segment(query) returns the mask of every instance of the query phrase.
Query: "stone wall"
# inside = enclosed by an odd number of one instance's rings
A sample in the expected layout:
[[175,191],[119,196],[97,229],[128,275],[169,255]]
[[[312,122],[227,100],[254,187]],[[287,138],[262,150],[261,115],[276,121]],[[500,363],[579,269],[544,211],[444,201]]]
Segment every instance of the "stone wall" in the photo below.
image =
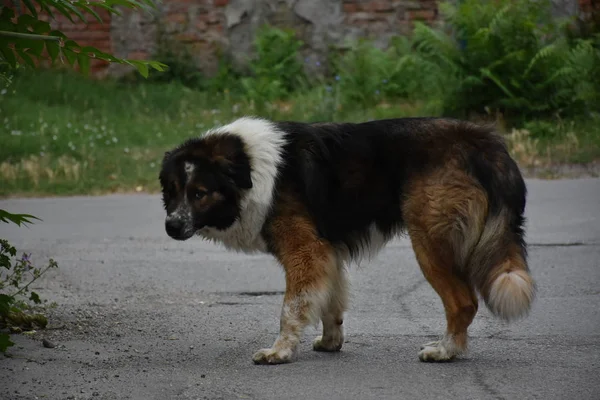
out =
[[[150,57],[156,49],[159,38],[173,40],[182,45],[191,54],[199,68],[209,74],[215,72],[220,54],[228,54],[237,65],[244,65],[251,54],[253,39],[256,31],[265,24],[283,28],[292,28],[305,44],[302,50],[303,56],[309,61],[308,65],[315,67],[324,64],[326,52],[329,46],[344,46],[348,40],[364,37],[374,38],[379,45],[385,46],[392,35],[409,33],[415,20],[434,22],[437,17],[437,4],[434,0],[198,0],[164,0],[157,12],[151,16],[129,11],[121,17],[113,17],[111,24],[111,37],[115,54],[124,57]],[[115,66],[111,69],[117,74],[122,68]]]
[[[88,27],[81,23],[72,24],[63,17],[54,24],[83,45],[92,45],[121,57],[137,59],[152,58],[161,42],[177,43],[179,47],[190,54],[198,68],[210,75],[216,71],[220,54],[230,55],[236,64],[243,66],[251,55],[252,44],[256,31],[264,24],[294,29],[297,35],[305,44],[301,51],[309,66],[316,69],[325,64],[326,51],[331,47],[343,47],[351,40],[362,38],[372,38],[378,46],[385,47],[392,36],[409,34],[417,20],[432,24],[438,17],[438,2],[434,0],[163,0],[152,14],[124,9],[121,16],[101,15],[106,20],[103,25],[92,20]],[[579,4],[588,11],[593,0],[553,0],[560,14],[576,12]],[[99,76],[107,72],[113,75],[120,75],[129,70],[121,65],[108,65],[97,62],[92,64],[94,70]]]

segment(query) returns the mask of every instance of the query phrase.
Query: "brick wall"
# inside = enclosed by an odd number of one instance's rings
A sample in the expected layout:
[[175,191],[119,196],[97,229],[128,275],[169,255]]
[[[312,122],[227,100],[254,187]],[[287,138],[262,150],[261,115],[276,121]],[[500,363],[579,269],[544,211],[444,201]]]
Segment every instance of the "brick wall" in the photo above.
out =
[[349,0],[344,0],[343,4],[344,20],[347,25],[353,26],[362,27],[367,35],[376,35],[393,31],[402,34],[408,34],[412,29],[415,20],[431,23],[437,19],[437,2],[433,0],[409,1],[375,0],[371,1]]

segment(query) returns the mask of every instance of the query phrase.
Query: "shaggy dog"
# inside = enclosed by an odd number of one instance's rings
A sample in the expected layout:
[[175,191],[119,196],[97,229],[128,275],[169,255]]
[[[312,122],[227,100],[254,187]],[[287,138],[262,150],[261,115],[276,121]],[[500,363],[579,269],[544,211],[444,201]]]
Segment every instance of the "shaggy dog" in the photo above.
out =
[[443,361],[452,359],[467,348],[467,330],[477,311],[479,294],[494,315],[509,321],[527,315],[534,297],[535,286],[527,265],[523,226],[526,197],[526,187],[517,165],[509,155],[503,141],[492,129],[461,121],[439,118],[390,119],[361,123],[319,123],[275,122],[254,118],[241,118],[229,124],[209,131],[200,138],[192,138],[165,154],[159,178],[166,212],[165,232],[174,239],[185,240],[196,235],[222,243],[226,248],[247,253],[265,252],[274,256],[284,268],[286,287],[280,319],[280,332],[272,347],[259,350],[252,356],[256,364],[277,364],[291,361],[305,326],[322,321],[323,333],[312,343],[315,351],[340,351],[344,340],[342,326],[347,300],[345,265],[351,261],[372,256],[396,235],[405,232],[409,235],[416,258],[426,279],[442,299],[448,328],[440,340],[425,344],[417,354],[422,361]]

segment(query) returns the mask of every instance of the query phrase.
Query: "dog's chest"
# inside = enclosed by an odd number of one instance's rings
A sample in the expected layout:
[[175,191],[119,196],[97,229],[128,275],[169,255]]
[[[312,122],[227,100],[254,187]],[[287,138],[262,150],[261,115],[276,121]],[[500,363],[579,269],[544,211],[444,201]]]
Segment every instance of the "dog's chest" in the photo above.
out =
[[267,245],[260,232],[264,224],[269,207],[268,205],[260,204],[250,202],[243,207],[243,211],[239,219],[231,226],[224,230],[218,230],[210,227],[204,228],[198,232],[204,238],[223,244],[227,249],[247,253],[267,252]]
[[204,238],[219,243],[225,246],[228,250],[232,250],[240,252],[249,253],[266,252],[267,248],[266,244],[259,232],[254,233],[245,231],[237,221],[232,227],[224,231],[220,231],[212,228],[205,228],[197,232]]

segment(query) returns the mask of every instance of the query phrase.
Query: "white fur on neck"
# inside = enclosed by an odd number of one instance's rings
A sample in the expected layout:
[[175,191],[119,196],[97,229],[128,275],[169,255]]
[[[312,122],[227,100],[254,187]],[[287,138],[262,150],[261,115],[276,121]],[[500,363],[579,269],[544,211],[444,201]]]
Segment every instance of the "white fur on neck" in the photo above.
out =
[[240,218],[229,228],[221,231],[206,227],[198,232],[205,238],[223,243],[226,248],[249,253],[266,251],[266,245],[260,233],[273,201],[273,192],[281,159],[282,148],[285,143],[285,134],[281,131],[271,122],[263,119],[245,117],[236,120],[227,125],[208,131],[205,135],[233,134],[239,136],[244,143],[246,151],[250,159],[252,186],[245,194],[241,202],[241,211]]

